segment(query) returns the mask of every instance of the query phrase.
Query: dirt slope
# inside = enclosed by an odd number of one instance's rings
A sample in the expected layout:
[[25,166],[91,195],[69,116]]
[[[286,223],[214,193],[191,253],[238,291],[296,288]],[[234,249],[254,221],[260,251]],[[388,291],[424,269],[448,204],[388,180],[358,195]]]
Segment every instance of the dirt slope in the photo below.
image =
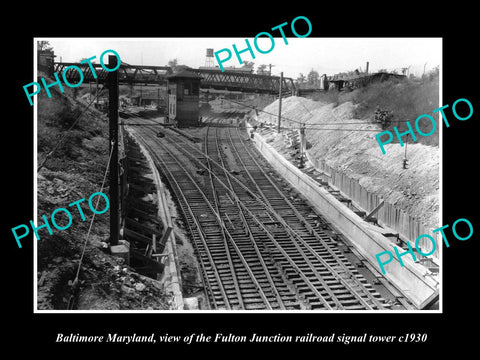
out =
[[[439,147],[408,143],[407,150],[408,168],[403,170],[403,160],[405,153],[405,147],[401,147],[398,143],[386,145],[386,154],[383,155],[374,135],[382,131],[377,124],[368,124],[366,120],[354,119],[356,105],[347,102],[337,106],[298,97],[290,97],[282,100],[283,125],[298,128],[302,122],[306,124],[306,137],[311,146],[308,152],[313,158],[325,160],[328,165],[347,174],[351,177],[359,180],[366,189],[384,197],[390,202],[418,219],[430,227],[439,227]],[[278,117],[260,112],[258,117],[258,121],[276,123]],[[268,113],[278,114],[278,100],[263,109]],[[325,130],[339,128],[371,131]],[[280,146],[283,142],[275,141],[276,146]]]
[[[53,236],[44,229],[39,231],[41,238],[37,243],[37,277],[38,281],[37,294],[38,310],[62,310],[67,308],[68,301],[74,296],[74,309],[85,310],[119,310],[168,309],[169,301],[158,281],[140,275],[124,263],[123,259],[110,256],[107,244],[109,240],[109,211],[95,217],[80,271],[78,288],[71,286],[76,274],[92,213],[88,205],[88,198],[95,192],[99,191],[108,159],[108,121],[105,115],[93,109],[85,110],[85,105],[76,99],[71,89],[66,88],[64,95],[53,89],[51,99],[42,92],[38,97],[38,162],[39,166],[57,144],[57,150],[51,154],[45,165],[38,173],[37,199],[38,203],[38,218],[45,214],[49,220],[53,210],[62,207],[72,211],[72,224],[67,230],[58,230],[52,226]],[[68,204],[83,198],[87,200],[80,204],[87,219],[83,222],[75,207],[69,209]],[[68,218],[57,215],[55,218],[62,227],[66,225]],[[83,114],[79,121],[70,129],[81,112]],[[108,187],[102,191],[108,195]]]

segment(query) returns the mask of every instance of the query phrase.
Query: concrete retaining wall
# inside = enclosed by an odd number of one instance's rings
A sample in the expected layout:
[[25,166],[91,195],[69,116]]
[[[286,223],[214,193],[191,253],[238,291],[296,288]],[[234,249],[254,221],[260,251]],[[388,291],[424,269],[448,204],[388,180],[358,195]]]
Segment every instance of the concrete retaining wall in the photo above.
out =
[[[439,260],[442,241],[440,234],[431,233],[433,229],[427,227],[401,209],[388,202],[388,198],[382,208],[374,215],[380,225],[388,227],[397,232],[402,240],[407,241],[414,247],[414,242],[421,234],[428,234],[435,238],[437,246],[435,251],[431,256]],[[322,161],[321,162],[311,157],[307,150],[306,155],[309,161],[314,165],[316,169],[326,172],[331,176],[324,179],[338,189],[354,202],[356,206],[362,209],[368,213],[375,209],[382,200],[380,196],[368,191],[360,185],[359,181],[333,169]],[[425,238],[421,238],[418,244],[419,249],[424,253],[431,253],[432,245],[429,239]]]
[[[346,235],[351,241],[357,250],[377,269],[379,268],[375,255],[384,251],[394,252],[393,246],[398,249],[399,253],[404,253],[403,249],[394,245],[387,238],[372,230],[371,226],[365,222],[351,210],[323,188],[319,184],[293,165],[268,144],[264,140],[259,134],[256,132],[252,140],[258,149],[278,172],[293,186],[308,199],[311,203],[333,226],[338,231]],[[410,255],[402,256],[403,268],[395,255],[393,260],[385,266],[385,277],[406,297],[419,309],[426,307],[438,298],[438,282],[431,278],[430,272],[423,266],[413,261]],[[247,130],[250,134],[251,127],[247,126]]]

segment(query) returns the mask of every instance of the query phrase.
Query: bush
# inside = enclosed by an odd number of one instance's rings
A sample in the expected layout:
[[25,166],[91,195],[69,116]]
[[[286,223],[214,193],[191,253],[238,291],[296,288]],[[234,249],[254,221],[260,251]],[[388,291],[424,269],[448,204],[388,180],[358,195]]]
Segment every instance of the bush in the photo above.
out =
[[390,111],[386,110],[382,110],[377,106],[374,117],[374,121],[380,123],[382,127],[382,129],[386,129],[390,124],[393,115]]
[[[81,115],[82,111],[78,106],[76,106],[72,109],[68,106],[67,106],[59,113],[57,115],[54,121],[55,121],[55,125],[62,129],[69,129],[79,117]],[[74,127],[74,128],[78,128],[78,122]]]
[[[338,99],[340,103],[348,101],[358,105],[355,110],[354,114],[354,118],[369,120],[373,122],[380,122],[384,130],[392,131],[395,125],[400,133],[408,130],[406,123],[408,121],[413,126],[417,117],[423,114],[429,114],[433,116],[438,126],[439,117],[438,113],[432,114],[432,111],[440,106],[439,101],[439,81],[438,72],[433,71],[432,73],[425,76],[422,82],[410,79],[405,79],[401,80],[395,79],[377,83],[373,83],[361,88],[356,89],[350,92],[340,92]],[[417,141],[426,145],[439,145],[439,133],[438,130],[428,137],[417,137]],[[419,129],[427,133],[431,131],[431,124],[428,120],[419,123]],[[398,142],[398,138],[394,137],[394,142]],[[378,108],[380,113],[376,113]]]
[[64,155],[62,156],[66,158],[72,160],[76,160],[82,155],[81,151],[82,147],[82,139],[85,138],[85,133],[80,131],[72,130],[65,134],[64,135],[65,137],[57,151],[57,156]]
[[333,103],[335,107],[339,105],[340,101],[340,93],[341,92],[336,89],[331,90],[318,93],[316,93],[312,96],[312,100],[317,101],[324,102],[329,104]]
[[[49,158],[47,168],[56,168],[67,160],[77,160],[83,156],[84,152],[82,144],[82,140],[100,136],[108,136],[108,128],[101,115],[95,110],[90,108],[87,112],[85,106],[73,100],[69,100],[65,95],[58,92],[53,93],[56,89],[52,88],[52,97],[48,98],[43,91],[38,97],[38,121],[37,132],[39,160],[43,159],[45,155],[57,147],[54,154]],[[72,126],[78,120],[74,127]]]

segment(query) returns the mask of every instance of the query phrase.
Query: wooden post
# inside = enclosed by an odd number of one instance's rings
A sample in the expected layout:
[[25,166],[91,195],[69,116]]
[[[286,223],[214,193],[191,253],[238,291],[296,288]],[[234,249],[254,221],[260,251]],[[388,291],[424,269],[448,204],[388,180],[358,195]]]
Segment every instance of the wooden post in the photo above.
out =
[[282,89],[283,77],[283,73],[282,71],[280,75],[279,94],[279,104],[278,117],[278,121],[277,132],[280,133],[281,125],[281,113],[282,95]]
[[304,166],[304,154],[306,150],[306,146],[305,129],[305,124],[302,124],[300,130],[300,164],[299,168],[303,168]]
[[[109,130],[110,150],[112,153],[110,162],[109,185],[110,215],[110,246],[118,245],[119,235],[119,205],[118,160],[118,96],[119,92],[118,77],[118,71],[113,71],[108,74],[109,102]],[[109,55],[109,69],[117,67],[117,57],[114,55]]]
[[377,213],[384,204],[385,203],[385,199],[383,199],[377,206],[376,208],[372,210],[369,214],[365,216],[364,220],[369,220],[373,215]]
[[168,226],[165,231],[165,232],[162,236],[159,243],[164,246],[166,243],[173,229],[172,227]]

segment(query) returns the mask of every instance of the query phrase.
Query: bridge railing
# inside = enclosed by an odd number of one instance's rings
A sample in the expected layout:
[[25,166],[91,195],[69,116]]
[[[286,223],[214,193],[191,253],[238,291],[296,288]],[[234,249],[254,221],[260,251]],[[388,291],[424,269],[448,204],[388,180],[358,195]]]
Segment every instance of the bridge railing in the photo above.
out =
[[[266,93],[274,94],[278,94],[280,86],[280,77],[276,76],[254,74],[248,73],[242,73],[231,71],[222,72],[219,70],[191,69],[190,70],[198,75],[202,76],[201,87],[206,88],[210,87],[216,89],[220,89]],[[283,77],[282,88],[284,93],[295,92],[295,86],[291,78]]]
[[[166,66],[153,66],[131,65],[122,63],[119,68],[118,71],[119,82],[133,84],[138,83],[145,83],[162,84],[166,82],[166,76],[172,73],[171,68]],[[53,69],[59,76],[65,72],[65,77],[69,83],[74,84],[78,83],[81,79],[81,76],[77,69],[69,66],[75,66],[81,69],[83,76],[83,82],[87,83],[92,82],[97,82],[102,83],[106,82],[109,73],[100,64],[92,63],[90,68],[89,64],[71,63],[63,63],[55,63]]]
[[[203,88],[211,88],[219,90],[225,90],[273,94],[279,94],[280,82],[281,77],[277,76],[263,75],[230,71],[195,69],[190,68],[187,70],[202,77],[200,85]],[[166,84],[166,76],[172,73],[171,67],[165,66],[151,66],[131,65],[122,63],[118,70],[119,83],[138,84]],[[79,83],[83,74],[83,83],[97,82],[102,83],[106,82],[109,72],[104,69],[100,64],[95,63],[87,64],[60,62],[62,63],[55,63],[53,69],[59,76],[64,74],[66,80],[71,84]],[[282,84],[282,94],[294,94],[296,90],[293,79],[284,76]],[[78,68],[82,71],[82,75],[79,73]]]

